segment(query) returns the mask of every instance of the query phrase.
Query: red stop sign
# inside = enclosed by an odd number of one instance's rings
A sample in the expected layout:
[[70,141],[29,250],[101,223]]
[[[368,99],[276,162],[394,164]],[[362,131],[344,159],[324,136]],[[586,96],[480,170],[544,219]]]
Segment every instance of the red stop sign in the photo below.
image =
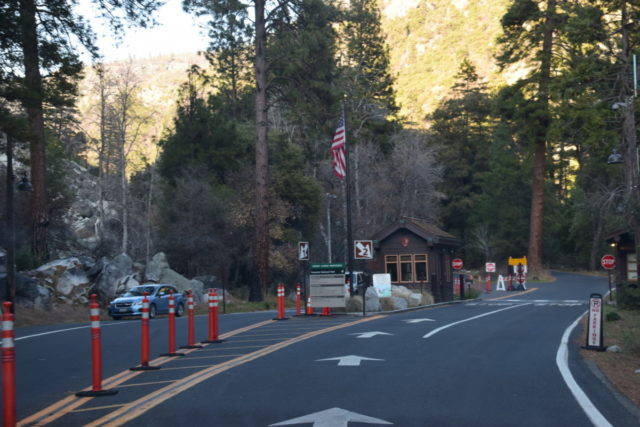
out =
[[615,268],[615,257],[612,255],[604,255],[601,259],[601,264],[604,269],[611,270]]
[[454,258],[451,263],[452,267],[456,270],[458,270],[462,269],[463,265],[463,261],[459,258]]

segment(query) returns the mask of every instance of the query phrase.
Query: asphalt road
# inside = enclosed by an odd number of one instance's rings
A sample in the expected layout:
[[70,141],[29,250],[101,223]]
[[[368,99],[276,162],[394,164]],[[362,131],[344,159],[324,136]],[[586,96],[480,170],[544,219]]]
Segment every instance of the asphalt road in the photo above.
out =
[[[226,342],[188,351],[187,357],[154,359],[156,355],[167,351],[166,319],[151,320],[152,363],[163,367],[153,372],[134,373],[127,370],[140,361],[139,321],[102,322],[105,388],[118,388],[118,395],[89,399],[78,399],[72,394],[91,384],[89,329],[84,327],[45,335],[34,336],[57,328],[30,328],[17,331],[18,418],[25,425],[81,426],[86,425],[170,426],[264,426],[291,425],[323,427],[378,425],[415,426],[583,426],[598,425],[633,426],[640,424],[637,414],[624,407],[587,366],[577,352],[585,337],[576,327],[569,342],[568,370],[576,385],[568,385],[562,374],[561,340],[569,328],[587,308],[589,294],[608,291],[606,279],[559,273],[554,283],[529,285],[528,293],[496,292],[485,295],[482,300],[380,316],[303,317],[268,323],[275,313],[230,314],[220,317],[220,331]],[[206,339],[206,317],[197,317],[196,338]],[[178,322],[178,344],[186,344],[186,318]],[[591,406],[579,403],[575,396],[582,393]]]

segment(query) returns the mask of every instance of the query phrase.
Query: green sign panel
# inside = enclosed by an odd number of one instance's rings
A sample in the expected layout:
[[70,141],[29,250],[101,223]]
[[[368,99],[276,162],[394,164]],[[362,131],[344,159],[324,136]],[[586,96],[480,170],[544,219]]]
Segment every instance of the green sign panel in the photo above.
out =
[[344,274],[345,268],[345,263],[323,263],[321,264],[311,264],[310,267],[311,274]]

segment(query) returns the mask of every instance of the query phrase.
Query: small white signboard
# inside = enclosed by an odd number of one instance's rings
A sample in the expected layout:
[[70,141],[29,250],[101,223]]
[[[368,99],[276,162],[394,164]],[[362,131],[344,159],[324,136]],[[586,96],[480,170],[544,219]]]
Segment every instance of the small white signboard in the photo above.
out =
[[301,260],[309,260],[309,242],[298,242],[298,259]]
[[591,294],[590,299],[588,322],[587,349],[597,350],[601,350],[604,348],[603,343],[603,336],[602,332],[603,324],[603,317],[602,296],[599,294]]
[[374,288],[376,292],[379,297],[392,297],[391,281],[391,277],[388,273],[386,274],[373,274],[372,279]]
[[486,272],[488,273],[492,273],[496,271],[496,264],[492,262],[487,262],[485,268],[486,266]]

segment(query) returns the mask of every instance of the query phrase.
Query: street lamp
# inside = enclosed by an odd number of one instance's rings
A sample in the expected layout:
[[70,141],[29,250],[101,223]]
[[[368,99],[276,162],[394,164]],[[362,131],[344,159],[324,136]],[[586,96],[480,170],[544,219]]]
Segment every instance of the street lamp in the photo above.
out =
[[327,218],[327,234],[328,238],[327,239],[328,261],[330,264],[332,261],[332,247],[331,224],[331,199],[336,199],[337,196],[326,192],[327,202],[326,212]]
[[623,158],[622,154],[619,153],[616,148],[613,148],[612,152],[609,156],[607,160],[607,164],[619,164],[623,163]]
[[[5,212],[6,222],[6,227],[9,239],[6,258],[6,286],[5,301],[12,302],[12,311],[15,312],[15,306],[14,302],[15,298],[15,237],[14,214],[14,181],[15,177],[13,171],[13,137],[6,133],[6,156],[7,160],[6,179],[6,208]],[[32,191],[32,186],[25,174],[17,187],[19,191]]]

